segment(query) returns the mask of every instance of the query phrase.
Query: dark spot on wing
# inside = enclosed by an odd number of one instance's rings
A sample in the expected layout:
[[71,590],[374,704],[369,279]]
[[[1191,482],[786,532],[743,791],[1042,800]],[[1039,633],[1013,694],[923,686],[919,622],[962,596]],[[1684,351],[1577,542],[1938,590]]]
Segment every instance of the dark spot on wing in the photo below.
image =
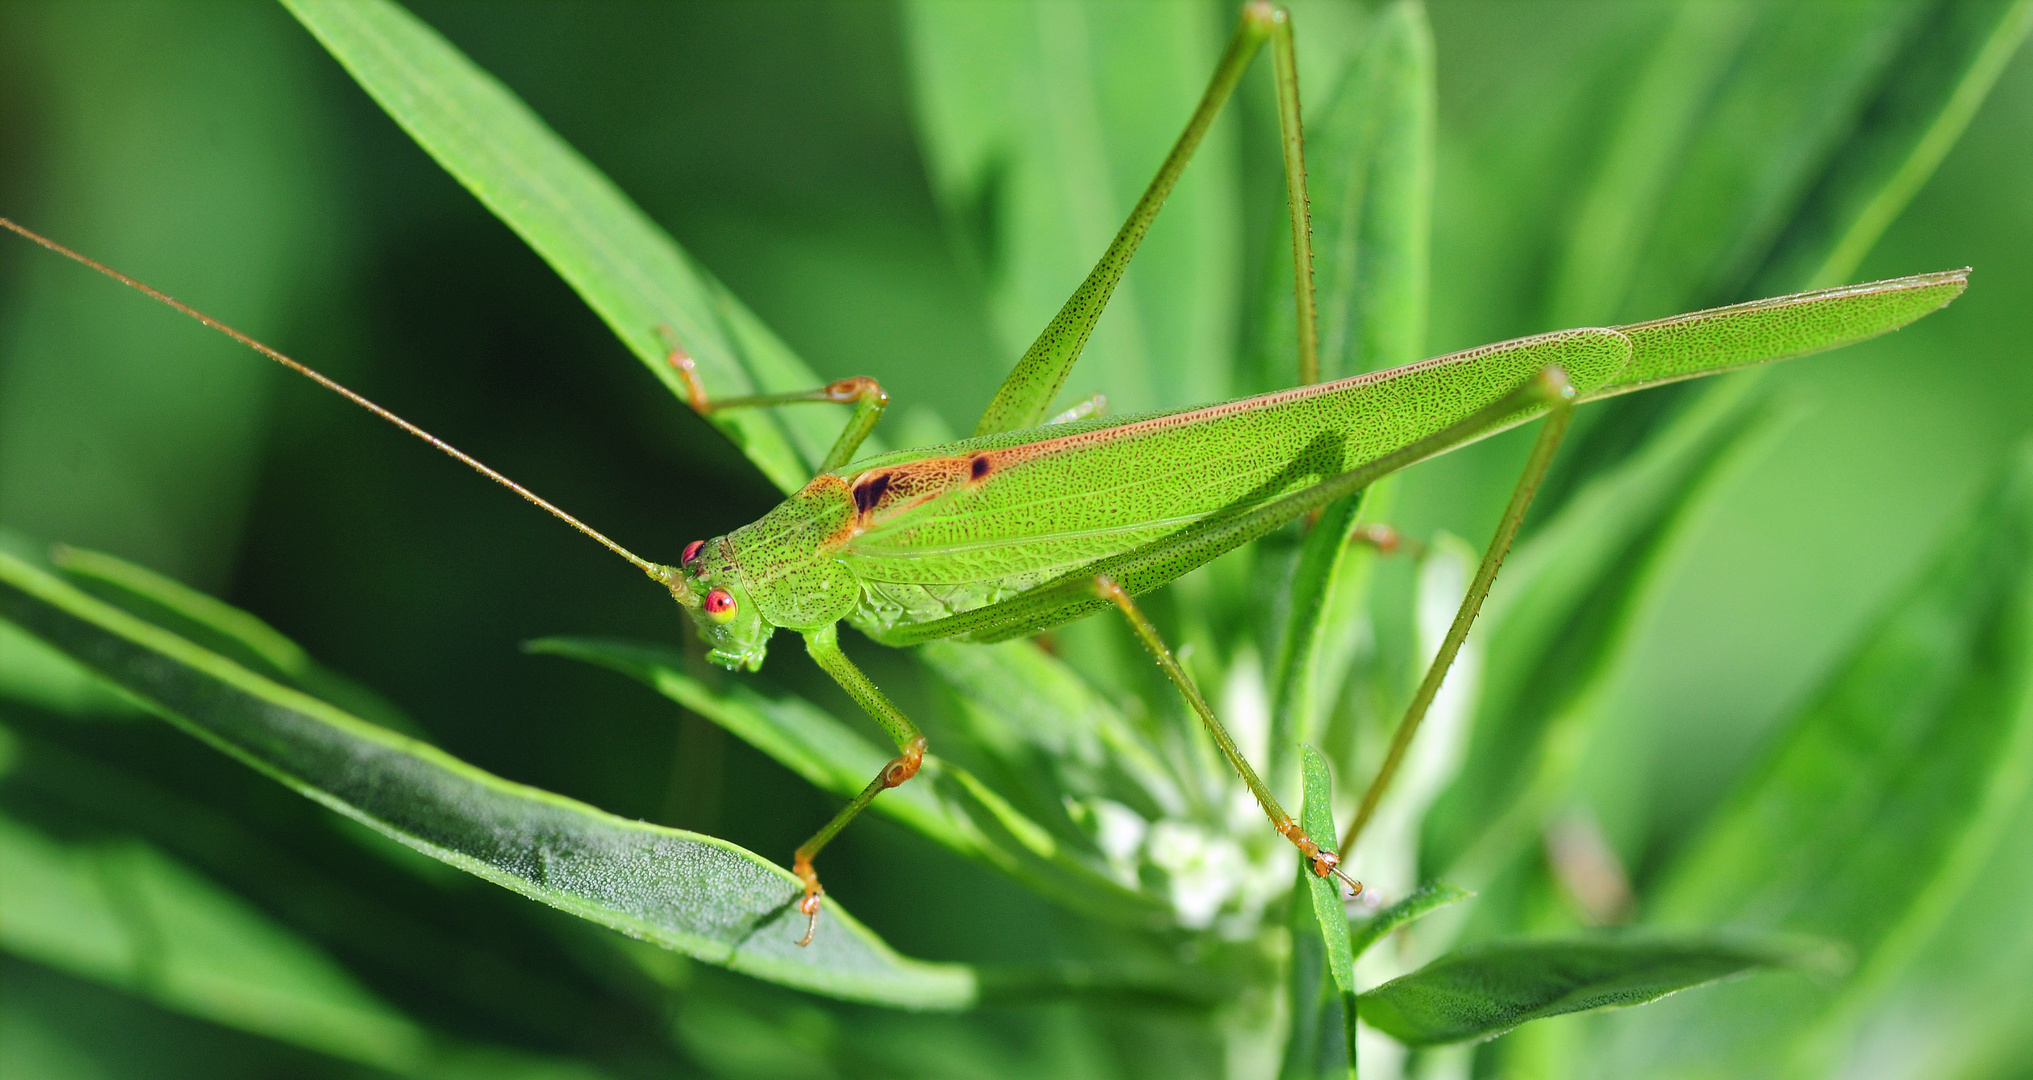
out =
[[990,473],[992,466],[990,459],[986,455],[975,457],[971,463],[971,475],[973,479],[979,480],[985,477]]
[[865,515],[873,508],[887,491],[892,478],[888,472],[881,472],[861,482],[852,490],[858,512]]

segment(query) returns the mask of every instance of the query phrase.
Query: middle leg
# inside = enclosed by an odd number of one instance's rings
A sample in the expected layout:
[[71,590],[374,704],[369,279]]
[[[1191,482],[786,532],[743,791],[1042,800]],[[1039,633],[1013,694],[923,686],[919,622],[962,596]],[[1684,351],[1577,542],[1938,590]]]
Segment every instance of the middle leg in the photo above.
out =
[[921,732],[839,648],[836,623],[805,634],[808,654],[892,736],[900,755],[887,763],[861,792],[844,807],[826,825],[794,853],[793,872],[805,887],[798,909],[809,918],[806,931],[798,945],[809,945],[813,938],[824,892],[812,863],[821,850],[883,791],[908,781],[920,770],[927,744]]
[[1310,836],[1281,806],[1237,746],[1194,683],[1165,644],[1157,630],[1124,589],[1104,574],[1093,581],[1095,593],[1121,610],[1132,629],[1198,717],[1232,768],[1236,771],[1269,818],[1275,830],[1294,845],[1318,877],[1337,876],[1358,895],[1362,892],[1362,885],[1339,869],[1340,856]]
[[657,328],[669,350],[666,359],[685,384],[688,404],[702,416],[720,410],[818,402],[854,405],[854,413],[815,472],[830,472],[847,464],[877,424],[889,401],[888,395],[874,378],[863,376],[850,377],[810,390],[715,399],[710,398],[698,373],[696,363],[678,341],[674,332],[666,325]]

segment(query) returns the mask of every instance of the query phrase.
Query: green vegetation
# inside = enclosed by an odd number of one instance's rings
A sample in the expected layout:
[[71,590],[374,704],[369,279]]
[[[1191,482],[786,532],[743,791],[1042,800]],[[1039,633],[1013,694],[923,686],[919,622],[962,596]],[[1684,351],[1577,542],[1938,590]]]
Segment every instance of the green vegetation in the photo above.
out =
[[[703,667],[667,597],[582,538],[271,364],[24,242],[0,246],[0,1062],[9,1076],[1329,1076],[1349,1071],[1344,1022],[1359,1013],[1365,1076],[2024,1076],[2033,796],[2033,376],[2029,376],[2031,2],[1890,1],[1852,6],[1296,4],[1327,378],[1559,326],[1621,324],[1777,292],[1973,264],[1969,296],[1907,331],[1834,354],[1584,407],[1468,647],[1348,864],[1373,895],[1349,907],[1291,858],[1121,620],[1090,617],[1035,642],[846,648],[928,730],[936,759],[827,851],[828,922],[810,950],[777,933],[799,890],[780,864],[889,756],[878,730],[799,650],[780,647],[760,676]],[[711,384],[782,390],[868,373],[893,394],[882,445],[915,447],[963,432],[1111,235],[1192,106],[1234,14],[1222,6],[493,7],[295,0],[282,8],[0,7],[0,211],[188,300],[348,382],[655,559],[759,517],[827,451],[845,410],[691,414],[656,327],[673,327]],[[1320,521],[1399,530],[1396,555],[1293,525],[1150,594],[1143,603],[1274,788],[1316,836],[1349,821],[1532,443],[1521,430],[1415,467]],[[1291,384],[1295,346],[1274,103],[1260,59],[1156,223],[1060,401],[1106,392],[1117,413],[1187,405]]]

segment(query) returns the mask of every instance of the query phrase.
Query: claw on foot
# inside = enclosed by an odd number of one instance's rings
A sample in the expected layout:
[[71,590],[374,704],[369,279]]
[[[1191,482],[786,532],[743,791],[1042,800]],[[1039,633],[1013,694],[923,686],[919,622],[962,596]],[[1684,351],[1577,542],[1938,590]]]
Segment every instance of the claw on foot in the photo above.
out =
[[808,947],[814,938],[824,890],[820,885],[816,873],[809,860],[801,857],[794,862],[793,872],[804,884],[804,894],[798,903],[798,910],[807,916],[808,922],[804,936],[796,943],[801,947]]
[[1292,823],[1280,829],[1281,833],[1297,847],[1301,855],[1310,862],[1310,867],[1316,875],[1323,878],[1331,876],[1337,877],[1351,889],[1351,897],[1361,895],[1364,886],[1339,868],[1340,858],[1338,854],[1324,849],[1296,824]]
[[712,411],[712,405],[697,371],[696,364],[680,343],[674,329],[667,325],[659,325],[656,330],[668,348],[667,361],[678,374],[686,388],[688,403],[694,410],[702,415]]
[[1415,559],[1423,558],[1427,549],[1425,544],[1409,537],[1404,536],[1391,526],[1378,523],[1371,523],[1356,526],[1349,535],[1348,542],[1352,544],[1367,544],[1377,550],[1380,555],[1388,556],[1401,551]]

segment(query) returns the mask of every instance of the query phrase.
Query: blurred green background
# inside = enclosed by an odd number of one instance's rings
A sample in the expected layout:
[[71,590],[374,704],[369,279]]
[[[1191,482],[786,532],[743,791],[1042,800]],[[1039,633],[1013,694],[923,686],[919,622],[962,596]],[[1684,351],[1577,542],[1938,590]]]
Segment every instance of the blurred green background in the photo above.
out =
[[[679,640],[678,613],[606,554],[379,422],[110,284],[13,240],[0,246],[0,525],[138,561],[244,607],[418,718],[434,743],[490,771],[625,815],[707,832],[782,857],[828,815],[834,802],[756,752],[630,682],[516,648],[547,633]],[[754,519],[775,501],[761,474],[649,377],[556,275],[408,140],[281,9],[263,4],[0,4],[0,210],[293,353],[481,458],[654,559]],[[1949,154],[1849,280],[1973,265],[1969,294],[1907,332],[1765,375],[1791,411],[1766,453],[1719,480],[1655,581],[1604,708],[1624,719],[1589,747],[1579,789],[1641,893],[1982,493],[2033,415],[2033,53],[2018,52]],[[896,401],[885,432],[966,430],[1041,316],[998,293],[966,224],[940,209],[919,143],[905,13],[887,4],[415,4],[413,10],[511,87],[826,376],[875,375]],[[326,951],[366,986],[433,1031],[625,1074],[824,1075],[1060,1072],[1103,1060],[1077,1004],[1042,1004],[922,1022],[803,997],[671,959],[679,1019],[586,939],[602,933],[485,884],[388,859],[316,806],[153,720],[66,720],[76,702],[24,692],[0,704],[13,736],[0,807],[44,833],[111,851],[138,839]],[[1697,266],[1663,233],[1601,266],[1579,229],[1660,42],[1701,18],[1667,3],[1475,3],[1429,2],[1439,91],[1427,355],[1561,326],[1641,319],[1792,287],[1767,260],[1785,220],[1728,222],[1742,242]],[[1893,1008],[1869,1029],[1887,1050],[1845,1075],[2033,1076],[2022,973],[2033,956],[2031,802]],[[148,1002],[151,994],[11,956],[0,961],[0,1067],[11,1076],[351,1075],[359,1066]],[[1060,949],[1065,917],[1040,899],[881,820],[863,819],[829,854],[828,889],[896,946],[923,958],[1015,961]],[[1488,536],[1530,437],[1513,433],[1419,467],[1393,520],[1410,535]],[[1229,122],[1198,182],[1239,187],[1249,211],[1170,255],[1233,264],[1229,293],[1253,293],[1278,193],[1261,123]],[[1620,402],[1578,431],[1534,521],[1628,451],[1676,400],[1670,392]],[[1741,21],[1791,36],[1857,18],[1897,30],[1931,5],[1859,2]],[[1722,125],[1699,152],[1818,159],[1829,147],[1756,141]],[[1157,1060],[1192,1049],[1194,1015],[1139,1018]],[[849,710],[795,649],[778,646],[771,677]],[[1183,49],[1210,66],[1231,14],[1204,4]],[[1808,109],[1777,86],[1746,98],[1745,131]],[[1096,372],[1074,376],[1133,408],[1196,389],[1118,387]],[[895,1058],[829,1056],[849,1029],[896,1041]],[[1700,191],[1647,212],[1704,236]],[[903,660],[849,645],[918,708]],[[1497,1052],[1474,1067],[1529,1074],[1530,1057]],[[1942,1040],[1980,1045],[1991,1058],[1949,1061]],[[1179,347],[1230,350],[1242,326]],[[1151,164],[1176,131],[1176,118],[1149,132]]]

